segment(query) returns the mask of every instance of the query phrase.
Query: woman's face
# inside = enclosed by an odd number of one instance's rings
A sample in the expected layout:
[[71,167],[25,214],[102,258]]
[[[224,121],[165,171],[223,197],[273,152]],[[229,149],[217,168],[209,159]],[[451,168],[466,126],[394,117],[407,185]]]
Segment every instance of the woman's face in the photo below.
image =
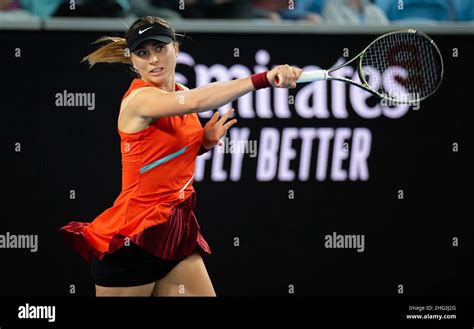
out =
[[158,86],[170,87],[174,89],[174,78],[177,54],[177,47],[172,43],[167,44],[154,40],[150,40],[140,45],[132,54],[132,62],[143,80],[153,83]]

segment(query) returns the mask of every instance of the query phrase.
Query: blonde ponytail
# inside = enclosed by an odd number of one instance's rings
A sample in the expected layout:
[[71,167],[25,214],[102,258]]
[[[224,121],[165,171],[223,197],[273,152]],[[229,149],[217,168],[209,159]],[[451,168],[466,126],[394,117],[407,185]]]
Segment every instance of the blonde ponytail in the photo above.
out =
[[104,36],[95,41],[94,43],[102,43],[107,42],[107,43],[88,55],[83,58],[82,62],[86,61],[89,63],[89,67],[91,67],[98,63],[117,63],[132,64],[132,63],[125,38],[118,37]]
[[[173,36],[183,36],[176,33],[170,24],[162,18],[154,16],[147,16],[138,19],[130,26],[124,38],[118,37],[105,36],[98,39],[93,43],[107,43],[83,58],[82,62],[87,61],[91,67],[98,63],[120,63],[132,65],[133,63],[127,46],[126,39],[131,31],[142,26],[149,24],[157,24],[170,31]],[[179,42],[173,41],[174,46],[179,47]]]

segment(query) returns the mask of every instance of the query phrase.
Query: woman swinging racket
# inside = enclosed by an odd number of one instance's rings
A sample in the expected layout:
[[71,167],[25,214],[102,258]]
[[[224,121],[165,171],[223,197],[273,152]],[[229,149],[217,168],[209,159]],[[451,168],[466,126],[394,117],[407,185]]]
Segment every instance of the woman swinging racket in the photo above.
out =
[[175,71],[178,46],[173,28],[163,19],[156,17],[139,18],[129,29],[125,38],[103,37],[97,41],[107,43],[84,58],[92,65],[102,62],[112,63],[117,62],[132,65],[138,76],[123,97],[118,118],[118,131],[121,138],[122,170],[122,191],[112,206],[90,223],[80,222],[71,222],[59,230],[64,241],[91,263],[97,296],[215,296],[215,292],[201,256],[212,252],[201,234],[199,225],[195,216],[196,194],[192,184],[196,157],[215,146],[237,120],[227,121],[233,110],[228,111],[220,119],[217,111],[203,128],[196,113],[215,109],[257,89],[275,86],[274,80],[278,74],[280,88],[294,88],[302,70],[286,65],[278,66],[269,71],[253,75],[247,78],[213,83],[190,90],[175,82]]

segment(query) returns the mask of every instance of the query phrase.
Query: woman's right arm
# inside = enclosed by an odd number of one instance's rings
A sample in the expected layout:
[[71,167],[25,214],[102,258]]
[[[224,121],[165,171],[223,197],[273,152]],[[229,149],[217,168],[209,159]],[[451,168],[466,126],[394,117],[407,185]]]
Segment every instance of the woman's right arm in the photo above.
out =
[[[147,88],[133,98],[128,105],[129,109],[139,116],[156,118],[202,112],[220,107],[254,90],[254,86],[250,77],[235,80],[211,83],[191,90],[168,93],[156,88]],[[279,87],[288,88],[296,86],[296,81],[301,73],[300,69],[283,65],[276,67],[267,73],[267,78],[274,87],[275,76],[278,74],[281,81]]]

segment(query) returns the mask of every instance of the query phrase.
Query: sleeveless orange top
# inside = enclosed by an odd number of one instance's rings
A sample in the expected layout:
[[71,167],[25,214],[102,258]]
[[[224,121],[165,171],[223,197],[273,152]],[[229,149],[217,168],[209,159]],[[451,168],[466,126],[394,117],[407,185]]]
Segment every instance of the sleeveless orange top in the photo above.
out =
[[[195,161],[203,139],[203,128],[196,113],[191,114],[159,118],[147,128],[141,131],[133,133],[125,133],[118,129],[121,140],[122,170],[122,189],[113,206],[102,213],[92,223],[72,222],[60,229],[63,238],[83,255],[86,259],[90,260],[90,253],[102,259],[104,252],[112,252],[124,244],[123,238],[128,238],[135,242],[144,238],[142,234],[147,229],[167,222],[170,218],[173,208],[179,204],[192,203],[195,197],[193,182],[195,167]],[[134,90],[139,88],[156,86],[140,79],[135,79],[123,97],[122,101]],[[210,253],[207,244],[198,231],[196,239],[202,250]],[[87,241],[79,241],[71,238],[71,234],[82,239]],[[183,90],[183,86],[176,84],[175,91]],[[186,215],[194,217],[194,213]],[[195,207],[191,204],[190,210]],[[84,242],[89,246],[83,246]],[[117,243],[117,239],[122,242]]]

